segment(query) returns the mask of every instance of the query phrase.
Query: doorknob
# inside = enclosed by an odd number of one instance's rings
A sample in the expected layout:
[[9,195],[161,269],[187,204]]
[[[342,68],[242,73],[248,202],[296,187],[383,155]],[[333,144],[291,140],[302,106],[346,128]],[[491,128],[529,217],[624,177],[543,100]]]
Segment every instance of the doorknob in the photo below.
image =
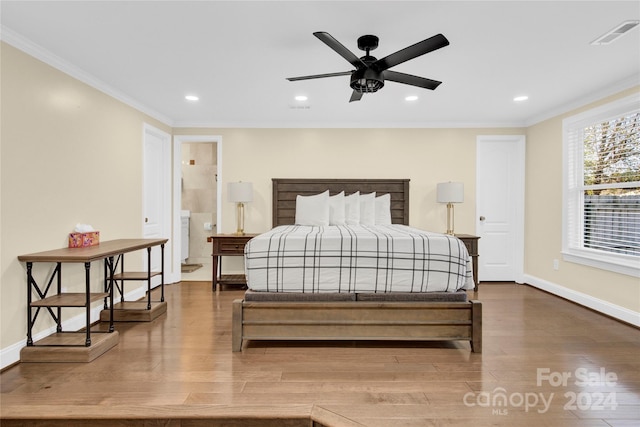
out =
[[479,219],[481,221],[485,221],[486,218],[484,216],[480,216]]
[[145,217],[145,223],[148,223],[148,219],[149,218]]

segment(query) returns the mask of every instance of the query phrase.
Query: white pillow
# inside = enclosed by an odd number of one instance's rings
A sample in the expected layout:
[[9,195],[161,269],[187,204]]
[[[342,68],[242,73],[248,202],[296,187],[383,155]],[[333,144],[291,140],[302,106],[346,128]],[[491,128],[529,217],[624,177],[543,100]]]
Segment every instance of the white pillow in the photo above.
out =
[[392,224],[391,220],[390,203],[390,194],[386,194],[376,197],[375,202],[375,225],[388,225]]
[[347,225],[358,225],[360,222],[360,203],[359,199],[360,195],[358,191],[348,196],[345,196],[345,221]]
[[360,194],[359,200],[360,204],[360,224],[367,225],[375,225],[375,204],[376,192],[365,194]]
[[323,193],[310,196],[305,196],[297,195],[296,200],[296,206],[295,221],[296,225],[321,226],[328,226],[329,224],[330,211],[329,200],[329,192],[328,190]]
[[344,191],[329,197],[329,204],[330,208],[329,219],[329,225],[345,225],[346,221],[345,198]]

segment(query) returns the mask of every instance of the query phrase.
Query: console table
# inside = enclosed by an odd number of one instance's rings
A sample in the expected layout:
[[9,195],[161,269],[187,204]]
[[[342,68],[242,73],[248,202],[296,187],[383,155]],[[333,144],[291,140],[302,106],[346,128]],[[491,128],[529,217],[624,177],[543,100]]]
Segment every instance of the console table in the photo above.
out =
[[[26,263],[27,275],[27,346],[21,350],[21,361],[63,361],[74,362],[83,361],[88,363],[118,343],[118,334],[113,325],[113,306],[114,280],[116,265],[114,258],[123,254],[160,245],[163,249],[168,239],[121,239],[102,242],[98,245],[80,248],[64,248],[18,256],[18,260]],[[66,263],[83,263],[85,272],[85,291],[78,293],[62,292],[62,265]],[[86,313],[86,330],[82,332],[63,332],[62,327],[62,309],[66,307],[84,308]],[[99,334],[92,338],[91,323],[91,303],[104,299],[104,307],[109,309],[111,314],[107,331],[93,331]],[[41,309],[45,309],[56,324],[56,332],[35,344],[33,340],[32,329]],[[105,261],[105,292],[92,292],[90,270],[92,261]],[[55,263],[56,265],[46,285],[38,285],[33,275],[33,263]]]

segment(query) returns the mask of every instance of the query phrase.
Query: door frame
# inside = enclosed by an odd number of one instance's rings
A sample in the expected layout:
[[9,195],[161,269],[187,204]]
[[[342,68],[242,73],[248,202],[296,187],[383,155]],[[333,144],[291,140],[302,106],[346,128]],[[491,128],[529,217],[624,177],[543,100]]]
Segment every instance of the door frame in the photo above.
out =
[[[161,232],[163,236],[169,237],[172,231],[171,214],[171,175],[170,171],[171,165],[171,135],[166,132],[147,123],[143,123],[142,154],[142,168],[143,172],[142,177],[142,216],[141,218],[143,238],[147,237],[145,233],[145,197],[147,189],[145,179],[146,173],[145,169],[146,157],[146,149],[147,137],[151,135],[158,138],[162,143],[161,152],[162,150],[161,169],[167,171],[160,184],[162,197],[161,203],[162,207]],[[170,239],[165,245],[165,257],[164,261],[165,281],[169,283],[173,273],[172,269],[167,268],[168,264],[166,254],[172,252],[174,246]],[[142,255],[142,265],[148,268],[147,263],[147,252]],[[153,285],[158,285],[155,281],[159,282],[159,278],[154,280]]]
[[[481,228],[480,219],[479,202],[481,197],[479,185],[481,173],[478,154],[480,150],[480,146],[485,142],[503,142],[516,144],[516,164],[514,168],[514,174],[511,178],[515,190],[512,199],[515,205],[514,226],[514,280],[518,283],[524,283],[524,234],[525,224],[524,220],[525,210],[525,171],[526,139],[525,135],[478,135],[476,141],[476,227],[476,234],[477,236]],[[482,262],[482,254],[480,251],[479,255],[480,263]]]
[[215,143],[217,152],[217,169],[216,192],[216,220],[217,230],[220,230],[222,225],[221,206],[221,200],[222,190],[221,186],[222,178],[222,135],[173,135],[173,205],[172,209],[173,215],[173,239],[174,243],[172,260],[173,260],[172,270],[175,272],[174,278],[174,282],[181,281],[180,253],[181,243],[181,220],[180,216],[181,206],[181,175],[182,167],[181,163],[182,157],[182,144],[195,142],[204,143]]

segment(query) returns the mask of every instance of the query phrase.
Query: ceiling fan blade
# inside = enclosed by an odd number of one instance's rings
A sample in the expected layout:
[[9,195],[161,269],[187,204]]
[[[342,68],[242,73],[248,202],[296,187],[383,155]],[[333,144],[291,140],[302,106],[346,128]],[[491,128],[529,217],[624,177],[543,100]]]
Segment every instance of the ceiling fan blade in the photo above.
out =
[[357,68],[364,66],[366,66],[362,60],[349,50],[343,45],[328,33],[324,32],[314,32],[313,35],[323,42]]
[[442,82],[434,80],[399,72],[392,71],[386,70],[383,74],[384,79],[390,81],[419,87],[433,90],[437,88]]
[[338,76],[351,75],[353,71],[347,71],[343,72],[329,73],[323,74],[304,76],[286,78],[287,80],[292,81],[293,81],[322,78]]
[[350,102],[358,101],[362,99],[363,93],[362,92],[358,92],[354,90],[349,101]]
[[449,42],[443,34],[438,34],[429,38],[403,49],[398,51],[378,60],[371,65],[380,71],[386,70],[392,67],[412,59],[430,52],[449,45]]

